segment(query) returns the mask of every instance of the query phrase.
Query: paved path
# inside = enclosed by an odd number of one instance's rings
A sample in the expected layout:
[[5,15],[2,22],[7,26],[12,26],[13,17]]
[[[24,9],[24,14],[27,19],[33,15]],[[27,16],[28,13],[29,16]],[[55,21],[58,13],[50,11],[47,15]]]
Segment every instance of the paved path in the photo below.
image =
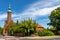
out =
[[60,40],[60,36],[51,36],[47,37],[49,36],[43,37],[19,37],[7,36],[0,36],[0,40]]
[[1,40],[60,40],[60,39],[0,39]]
[[0,38],[0,40],[4,40],[6,39]]

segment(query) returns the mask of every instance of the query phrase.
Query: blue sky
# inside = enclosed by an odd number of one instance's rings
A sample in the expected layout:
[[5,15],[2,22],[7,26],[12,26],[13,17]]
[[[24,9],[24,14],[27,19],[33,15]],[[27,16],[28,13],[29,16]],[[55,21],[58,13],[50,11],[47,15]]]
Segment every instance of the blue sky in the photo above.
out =
[[49,21],[48,15],[49,16],[51,12],[51,11],[57,8],[58,7],[60,7],[60,0],[0,0],[0,26],[2,26],[3,27],[6,19],[7,17],[7,13],[9,2],[11,4],[12,14],[12,21],[13,19],[16,23],[16,20],[20,20],[20,21],[24,19],[28,19],[29,17],[33,19],[34,20],[35,20],[41,25],[46,28],[49,27],[47,24]]

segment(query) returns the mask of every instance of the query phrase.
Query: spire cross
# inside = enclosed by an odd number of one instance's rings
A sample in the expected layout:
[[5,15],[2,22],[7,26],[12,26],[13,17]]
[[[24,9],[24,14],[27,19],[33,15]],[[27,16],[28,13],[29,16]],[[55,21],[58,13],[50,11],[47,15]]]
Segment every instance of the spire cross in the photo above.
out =
[[9,8],[11,8],[11,4],[9,2]]

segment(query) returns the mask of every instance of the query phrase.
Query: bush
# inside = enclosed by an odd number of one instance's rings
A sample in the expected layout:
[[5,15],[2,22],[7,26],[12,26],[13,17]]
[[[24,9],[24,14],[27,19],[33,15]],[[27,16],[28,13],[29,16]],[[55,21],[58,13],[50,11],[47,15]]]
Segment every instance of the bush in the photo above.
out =
[[54,33],[48,30],[41,30],[43,31],[38,31],[38,35],[41,36],[53,36],[54,34]]

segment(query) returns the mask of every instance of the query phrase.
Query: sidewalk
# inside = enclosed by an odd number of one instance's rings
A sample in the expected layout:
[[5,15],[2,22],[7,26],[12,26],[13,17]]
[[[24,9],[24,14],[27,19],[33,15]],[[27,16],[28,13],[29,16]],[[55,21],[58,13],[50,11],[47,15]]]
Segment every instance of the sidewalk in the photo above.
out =
[[[7,36],[5,37],[4,35],[2,38],[0,38],[0,40],[5,40],[6,39],[6,40],[28,40],[29,39],[29,40],[31,39],[32,40],[35,39],[36,40],[36,39],[39,39],[40,40],[40,39],[42,40],[42,39],[56,39],[57,37],[60,40],[60,36],[43,36],[43,37],[15,37],[15,36]],[[3,38],[4,37],[4,38]]]
[[0,38],[0,40],[4,40],[6,39]]
[[56,38],[60,38],[60,36],[42,36],[40,37],[18,37],[21,39],[47,39]]

